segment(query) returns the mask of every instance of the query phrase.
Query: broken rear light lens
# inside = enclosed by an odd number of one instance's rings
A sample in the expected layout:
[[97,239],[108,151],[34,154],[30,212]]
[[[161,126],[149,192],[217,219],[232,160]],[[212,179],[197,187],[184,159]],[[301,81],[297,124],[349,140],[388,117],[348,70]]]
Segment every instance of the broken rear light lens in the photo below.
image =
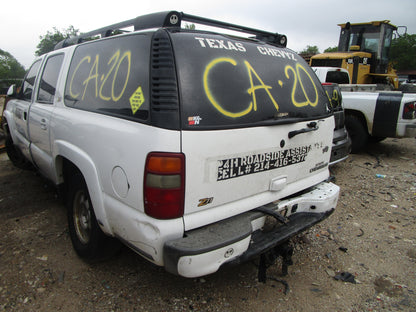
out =
[[148,154],[146,161],[144,180],[144,203],[145,213],[150,216],[159,219],[170,219],[182,217],[184,212],[184,199],[185,177],[185,156],[181,153],[165,153],[153,152]]
[[410,103],[405,103],[403,111],[403,119],[415,119],[416,117],[416,102],[408,102]]

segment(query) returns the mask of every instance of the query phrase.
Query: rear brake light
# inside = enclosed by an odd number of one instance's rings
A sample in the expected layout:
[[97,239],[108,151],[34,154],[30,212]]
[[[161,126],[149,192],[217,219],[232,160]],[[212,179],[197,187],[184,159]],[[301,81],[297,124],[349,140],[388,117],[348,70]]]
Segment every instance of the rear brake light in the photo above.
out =
[[159,219],[170,219],[182,217],[184,212],[184,199],[185,177],[185,158],[184,154],[178,153],[160,153],[152,152],[147,155],[144,177],[144,203],[145,213],[150,216]]
[[403,111],[403,119],[415,119],[416,117],[416,102],[408,102],[410,103],[405,103]]

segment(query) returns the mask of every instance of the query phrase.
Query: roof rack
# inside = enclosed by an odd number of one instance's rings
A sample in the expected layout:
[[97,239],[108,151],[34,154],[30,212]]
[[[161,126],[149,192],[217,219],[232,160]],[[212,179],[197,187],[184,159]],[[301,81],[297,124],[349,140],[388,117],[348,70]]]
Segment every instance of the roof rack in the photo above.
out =
[[284,47],[286,47],[287,41],[287,37],[284,35],[233,24],[183,13],[184,12],[170,11],[165,12],[160,12],[136,17],[136,18],[125,21],[94,30],[75,37],[68,38],[60,42],[55,46],[55,50],[60,49],[75,44],[90,40],[95,36],[108,37],[118,33],[119,30],[125,28],[133,26],[135,31],[154,28],[167,27],[174,27],[181,28],[181,21],[186,21],[240,32],[255,35],[255,38],[266,42]]

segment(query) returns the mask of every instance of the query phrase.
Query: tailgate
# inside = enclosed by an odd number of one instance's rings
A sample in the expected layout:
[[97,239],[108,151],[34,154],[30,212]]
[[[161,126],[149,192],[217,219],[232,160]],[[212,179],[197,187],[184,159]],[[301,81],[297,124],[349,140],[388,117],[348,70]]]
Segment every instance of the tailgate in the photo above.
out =
[[288,134],[293,131],[307,129],[310,122],[300,122],[292,124],[227,130],[209,131],[182,131],[182,150],[186,158],[186,177],[185,210],[184,220],[186,230],[188,230],[238,214],[279,199],[310,187],[325,179],[328,175],[327,165],[329,161],[332,141],[332,132],[334,128],[334,120],[332,116],[318,121],[318,130],[300,133],[289,139]]

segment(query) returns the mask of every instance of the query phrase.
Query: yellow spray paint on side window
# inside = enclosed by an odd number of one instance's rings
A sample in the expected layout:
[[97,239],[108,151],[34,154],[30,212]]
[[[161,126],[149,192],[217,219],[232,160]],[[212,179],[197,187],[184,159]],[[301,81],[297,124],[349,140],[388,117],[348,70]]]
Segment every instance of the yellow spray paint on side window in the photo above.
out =
[[107,73],[102,82],[101,85],[99,92],[99,94],[100,98],[106,101],[108,101],[112,98],[109,96],[104,96],[102,93],[104,87],[108,78],[114,69],[114,68],[116,65],[120,54],[120,50],[118,50],[110,59],[107,64],[108,65],[110,65],[113,61],[113,63],[110,68],[110,69]]
[[336,107],[339,103],[339,95],[337,90],[335,88],[332,92],[332,98],[329,94],[328,91],[325,91],[330,103],[331,107],[335,108],[334,107],[334,103],[335,101],[335,105]]
[[[95,97],[99,96],[98,95],[97,89],[98,91],[98,75],[99,77],[98,71],[99,55],[97,54],[94,62],[92,68],[91,66],[90,72],[87,78],[84,80],[83,85],[85,85],[83,94],[82,99],[83,100],[84,100],[85,94],[90,80],[95,80]],[[94,70],[95,68],[95,72]]]
[[[120,100],[126,90],[130,75],[131,69],[131,51],[126,51],[120,56],[121,52],[118,49],[110,58],[107,64],[106,72],[100,74],[100,54],[96,54],[94,61],[90,69],[87,77],[82,82],[83,88],[81,100],[84,100],[87,90],[96,98],[106,101],[112,100],[116,102]],[[75,68],[70,79],[69,92],[73,99],[77,99],[81,94],[73,91],[73,84],[74,80],[81,80],[83,75],[83,71],[79,69],[83,66],[89,66],[84,62],[90,64],[92,60],[91,56],[87,55],[81,59]],[[120,92],[116,95],[116,82],[119,82],[122,86]],[[125,64],[125,71],[119,71],[122,64]],[[119,77],[122,73],[125,77]],[[91,82],[92,87],[89,87]]]
[[75,94],[72,89],[73,83],[74,78],[78,70],[85,60],[88,63],[92,62],[91,61],[91,57],[89,56],[85,56],[78,64],[75,69],[73,74],[71,78],[69,89],[70,94],[72,98],[76,99],[81,94],[77,93]]
[[[113,101],[117,102],[122,96],[123,95],[127,85],[129,78],[130,74],[131,62],[131,53],[130,51],[126,51],[121,57],[117,64],[113,78],[112,86],[111,91],[112,89],[112,97]],[[128,63],[127,67],[127,71],[125,79],[123,88],[118,96],[116,96],[114,92],[115,88],[115,82],[117,78],[120,66],[124,59],[126,59]]]

